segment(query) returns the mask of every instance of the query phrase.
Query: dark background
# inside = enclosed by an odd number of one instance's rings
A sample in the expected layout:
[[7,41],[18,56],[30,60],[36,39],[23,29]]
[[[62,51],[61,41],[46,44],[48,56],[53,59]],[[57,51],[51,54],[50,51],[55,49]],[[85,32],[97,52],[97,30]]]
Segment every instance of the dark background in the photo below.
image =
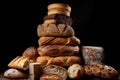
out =
[[42,19],[46,14],[47,16],[47,5],[51,3],[58,2],[66,3],[71,6],[72,9],[71,16],[73,20],[73,24],[72,26],[75,31],[75,36],[77,36],[81,41],[81,45],[101,46],[104,48],[105,54],[105,64],[110,65],[114,67],[119,70],[120,70],[119,47],[116,46],[119,46],[119,32],[118,25],[119,27],[117,16],[116,7],[112,4],[114,4],[111,0],[111,2],[106,1],[86,0],[59,0],[61,1],[55,0],[34,0],[26,2],[22,0],[18,0],[16,1],[5,1],[0,3],[0,4],[4,4],[2,6],[0,18],[1,19],[0,30],[0,56],[0,71],[7,68],[7,64],[10,63],[8,62],[17,56],[22,54],[22,53],[27,47],[31,46],[35,46],[37,47],[38,45],[37,40],[38,42],[37,32],[36,34],[38,24],[42,24],[43,20]]

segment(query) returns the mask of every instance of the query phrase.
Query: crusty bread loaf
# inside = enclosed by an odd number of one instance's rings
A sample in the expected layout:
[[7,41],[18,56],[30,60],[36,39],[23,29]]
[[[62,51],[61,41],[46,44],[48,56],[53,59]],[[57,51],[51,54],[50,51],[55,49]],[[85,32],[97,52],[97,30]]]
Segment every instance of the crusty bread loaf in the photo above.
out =
[[70,12],[64,9],[58,8],[55,8],[48,10],[48,14],[47,12],[48,15],[57,14],[63,14],[67,16],[70,16]]
[[52,74],[48,73],[50,74],[45,74],[41,75],[40,80],[63,80],[63,78],[58,75],[54,74]]
[[70,37],[74,36],[74,32],[73,28],[68,25],[62,24],[57,24],[59,25],[53,24],[40,24],[42,25],[38,25],[37,29],[37,33],[38,37],[47,36],[57,36],[66,37]]
[[89,65],[98,64],[104,63],[104,51],[103,47],[97,46],[82,46],[81,50],[82,48],[82,53],[85,64],[91,64]]
[[37,57],[39,56],[37,52],[37,48],[35,46],[31,46],[27,48],[26,48],[22,54],[22,56],[29,57],[29,59],[36,60]]
[[63,14],[53,14],[51,15],[47,15],[43,18],[44,22],[42,23],[47,24],[63,24],[70,25],[71,27],[72,23],[72,18],[67,16]]
[[27,70],[29,68],[29,64],[30,60],[28,57],[22,56],[17,56],[17,57],[10,61],[8,65],[8,67],[19,69],[23,70]]
[[67,70],[63,67],[55,65],[47,65],[49,66],[45,66],[43,69],[43,74],[47,74],[45,73],[50,74],[55,74],[60,76],[60,78],[61,76],[63,80],[66,80],[68,75]]
[[45,45],[38,47],[38,54],[41,56],[49,56],[54,57],[57,56],[55,57],[62,56],[67,56],[78,55],[79,51],[79,47],[77,46],[71,46],[57,45]]
[[28,73],[26,72],[24,72],[20,70],[12,68],[9,69],[4,72],[4,77],[13,79],[24,78],[28,76]]
[[118,75],[118,71],[114,68],[110,66],[103,64],[96,64],[92,65],[84,65],[85,74],[91,76],[99,77],[107,79],[113,79]]
[[69,66],[73,64],[81,64],[81,58],[78,56],[61,56],[57,57],[43,56],[39,56],[36,60],[36,62],[40,63],[42,67],[43,65],[43,67],[47,65],[52,65],[65,66]]
[[56,8],[64,9],[70,12],[71,12],[71,8],[68,4],[60,3],[51,3],[53,4],[49,4],[47,8],[48,8],[48,10]]
[[74,64],[70,66],[69,65],[67,72],[68,70],[68,74],[69,78],[73,79],[77,79],[82,77],[84,73],[84,68],[79,64]]
[[78,37],[72,36],[74,37],[40,37],[38,41],[39,46],[46,45],[80,45],[80,39],[76,38]]

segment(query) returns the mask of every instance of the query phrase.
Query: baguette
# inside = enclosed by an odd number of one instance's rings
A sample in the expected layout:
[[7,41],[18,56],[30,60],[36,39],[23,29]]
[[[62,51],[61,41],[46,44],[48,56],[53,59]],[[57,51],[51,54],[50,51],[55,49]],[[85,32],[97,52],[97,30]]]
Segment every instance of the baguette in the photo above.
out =
[[68,25],[62,24],[57,24],[59,25],[53,24],[40,24],[42,25],[38,25],[37,29],[37,33],[38,37],[47,36],[52,36],[56,37],[57,36],[66,37],[70,37],[74,36],[74,32],[73,28]]
[[80,45],[80,39],[76,38],[78,37],[72,36],[74,37],[40,37],[38,41],[39,46],[46,45]]
[[38,54],[41,56],[49,56],[53,57],[62,56],[67,56],[78,55],[79,51],[79,47],[77,46],[71,46],[57,45],[45,45],[38,47]]
[[61,56],[57,57],[43,56],[39,56],[36,60],[36,62],[40,63],[42,67],[46,66],[47,65],[52,65],[65,66],[71,66],[71,65],[76,63],[77,64],[81,64],[81,58],[78,56]]

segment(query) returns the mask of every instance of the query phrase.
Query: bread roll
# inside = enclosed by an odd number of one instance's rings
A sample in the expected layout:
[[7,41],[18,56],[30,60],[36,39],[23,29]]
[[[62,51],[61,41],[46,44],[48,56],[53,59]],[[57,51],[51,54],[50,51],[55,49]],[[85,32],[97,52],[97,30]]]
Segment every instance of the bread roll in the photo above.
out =
[[41,74],[40,80],[63,80],[62,77],[58,76],[60,75],[52,74],[43,74],[42,76]]
[[70,37],[74,36],[74,32],[73,28],[68,25],[62,24],[57,24],[59,25],[53,24],[40,24],[42,25],[38,25],[37,29],[37,33],[38,37],[47,36],[52,36],[56,37],[54,36],[58,37],[56,36],[66,37]]
[[37,60],[35,59],[40,55],[38,55],[36,47],[32,46],[31,46],[27,48],[26,48],[22,54],[22,56],[28,57],[33,60]]
[[76,46],[79,45],[80,45],[80,39],[76,38],[78,37],[72,36],[74,37],[40,37],[38,41],[39,46],[46,45],[71,45],[75,46],[76,44]]
[[48,14],[47,12],[48,15],[57,14],[63,14],[69,17],[70,16],[70,12],[64,9],[56,8],[48,10]]
[[50,74],[55,74],[61,77],[62,77],[63,80],[66,80],[68,75],[67,70],[63,67],[55,65],[47,65],[49,66],[45,66],[43,69],[43,74],[47,74],[45,73]]
[[51,3],[53,4],[49,4],[47,8],[48,8],[48,10],[56,8],[64,9],[70,12],[71,12],[71,8],[68,4],[60,3]]
[[63,14],[53,14],[51,15],[47,15],[43,18],[44,22],[42,23],[47,24],[63,24],[72,26],[72,18],[67,16]]
[[57,56],[55,57],[60,56],[65,56],[78,55],[79,51],[79,47],[77,46],[71,46],[57,45],[45,45],[38,47],[38,54],[41,56],[49,56],[54,57]]
[[94,65],[86,65],[84,66],[85,74],[91,76],[99,77],[107,79],[113,79],[118,75],[118,71],[114,68],[110,66],[103,64],[96,64]]
[[42,67],[43,65],[43,67],[47,65],[52,65],[65,66],[71,66],[73,64],[81,64],[81,58],[78,56],[61,56],[57,57],[43,56],[39,56],[36,60],[36,62],[40,63]]
[[7,70],[4,72],[4,77],[13,79],[24,78],[28,76],[28,73],[18,70],[18,69],[11,68]]
[[22,56],[17,56],[17,57],[10,61],[8,65],[8,67],[19,69],[24,70],[28,70],[30,61],[28,57]]
[[77,79],[82,77],[84,73],[84,69],[81,65],[77,64],[72,64],[74,65],[69,66],[67,71],[68,73],[69,78],[73,79]]

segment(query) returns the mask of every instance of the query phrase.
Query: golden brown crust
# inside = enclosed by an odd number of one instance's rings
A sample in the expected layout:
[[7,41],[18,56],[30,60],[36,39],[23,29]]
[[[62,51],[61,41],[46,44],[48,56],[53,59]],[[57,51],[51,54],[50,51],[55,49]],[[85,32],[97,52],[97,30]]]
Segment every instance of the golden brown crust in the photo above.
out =
[[75,45],[73,46],[78,45],[80,45],[80,39],[74,36],[75,37],[40,37],[38,41],[39,46],[46,45]]
[[63,14],[67,16],[70,16],[70,12],[65,10],[66,9],[53,8],[55,9],[50,9],[47,14],[49,15],[56,14]]
[[28,57],[22,56],[17,56],[17,57],[10,61],[8,65],[8,67],[19,69],[23,70],[27,70],[29,67],[29,63],[30,61]]
[[71,8],[68,4],[60,3],[51,3],[53,4],[49,4],[47,8],[48,8],[48,10],[55,8],[65,9],[66,10],[70,12],[71,12]]
[[37,48],[33,46],[29,46],[31,47],[26,48],[22,54],[22,56],[29,57],[29,59],[35,60],[38,56],[39,56],[37,52]]
[[63,56],[67,56],[78,55],[79,53],[79,47],[77,46],[72,46],[58,45],[45,45],[38,47],[38,54],[41,56],[49,56],[54,57]]
[[36,60],[36,62],[40,63],[42,67],[43,65],[43,67],[47,65],[52,65],[65,66],[69,66],[76,63],[77,64],[81,64],[81,58],[78,56],[63,56],[55,57],[43,56],[39,56]]
[[56,20],[54,19],[46,19],[48,20],[44,20],[43,24],[56,24]]
[[40,80],[63,80],[62,77],[59,76],[55,74],[43,74],[42,76],[41,74]]
[[40,24],[42,25],[38,25],[37,29],[37,33],[38,37],[47,36],[52,36],[56,37],[54,36],[58,37],[56,36],[66,37],[70,37],[74,36],[74,32],[73,28],[68,25],[62,24],[57,24],[59,25],[53,24]]

